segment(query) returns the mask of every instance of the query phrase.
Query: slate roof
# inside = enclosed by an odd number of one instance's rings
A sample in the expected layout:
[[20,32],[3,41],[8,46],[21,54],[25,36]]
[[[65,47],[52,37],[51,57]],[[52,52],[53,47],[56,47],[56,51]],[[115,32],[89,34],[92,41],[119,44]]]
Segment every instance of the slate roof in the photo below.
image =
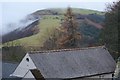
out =
[[2,64],[1,68],[2,66],[2,78],[11,78],[10,75],[11,74],[12,74],[18,65],[18,63],[11,63],[1,62],[0,60],[1,65]]
[[107,73],[111,73],[114,72],[116,63],[115,62],[111,55],[109,53],[107,49],[102,46],[99,47],[88,48],[82,49],[77,49],[65,50],[51,51],[40,53],[42,52],[30,52],[34,54],[29,54],[31,58],[35,64],[38,69],[41,73],[44,78],[77,78],[82,77],[95,75]]

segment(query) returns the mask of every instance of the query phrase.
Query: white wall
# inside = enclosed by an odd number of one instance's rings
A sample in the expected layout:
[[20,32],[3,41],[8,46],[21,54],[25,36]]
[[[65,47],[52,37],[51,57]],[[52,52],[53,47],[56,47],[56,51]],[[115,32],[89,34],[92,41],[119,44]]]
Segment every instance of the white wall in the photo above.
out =
[[32,80],[34,79],[34,77],[30,70],[28,72],[24,77],[25,78],[32,78]]
[[114,75],[115,78],[118,78],[119,76],[120,68],[120,64],[119,66],[120,62],[120,61],[118,61],[116,67]]
[[[11,76],[24,77],[29,70],[30,69],[36,69],[36,67],[29,55],[28,53],[27,53],[21,62],[13,73],[14,74],[9,75]],[[28,62],[26,59],[27,57],[29,60]]]

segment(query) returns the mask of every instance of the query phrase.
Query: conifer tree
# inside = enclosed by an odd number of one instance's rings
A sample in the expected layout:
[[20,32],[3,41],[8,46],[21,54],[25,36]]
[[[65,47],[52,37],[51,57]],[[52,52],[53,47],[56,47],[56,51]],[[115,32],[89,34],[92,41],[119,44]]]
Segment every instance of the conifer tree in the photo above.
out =
[[61,31],[61,35],[57,42],[58,43],[58,47],[61,48],[74,48],[79,47],[79,42],[81,37],[79,32],[78,31],[78,26],[77,19],[76,21],[72,12],[72,9],[69,7],[68,6],[66,14],[64,16],[64,20],[61,25],[59,30]]

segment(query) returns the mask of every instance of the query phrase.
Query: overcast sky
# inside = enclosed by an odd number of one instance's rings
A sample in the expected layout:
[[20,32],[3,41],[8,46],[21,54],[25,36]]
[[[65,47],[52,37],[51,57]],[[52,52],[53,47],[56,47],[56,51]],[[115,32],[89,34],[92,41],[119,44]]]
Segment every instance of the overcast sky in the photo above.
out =
[[16,2],[18,3],[11,3],[7,2],[9,3],[5,3],[2,5],[2,9],[3,13],[2,16],[4,17],[3,20],[4,23],[14,22],[19,20],[20,19],[21,19],[28,14],[29,14],[37,10],[43,9],[46,8],[65,8],[69,6],[79,8],[93,9],[94,10],[104,11],[106,6],[105,7],[105,2],[47,2],[35,3],[31,2],[27,3],[29,2],[20,3]]
[[44,0],[44,2],[41,1],[43,0],[21,0],[19,1],[11,0],[11,3],[10,0],[2,0],[0,1],[5,3],[0,4],[0,11],[2,11],[2,20],[1,19],[0,22],[1,20],[3,24],[2,26],[3,30],[3,31],[8,29],[6,29],[7,27],[5,25],[12,22],[17,22],[21,19],[23,19],[26,15],[31,13],[37,10],[48,8],[65,8],[69,6],[77,8],[82,8],[96,10],[100,11],[104,11],[106,7],[106,4],[110,3],[116,0],[69,0],[71,1],[65,0],[60,0],[59,2],[56,0]]

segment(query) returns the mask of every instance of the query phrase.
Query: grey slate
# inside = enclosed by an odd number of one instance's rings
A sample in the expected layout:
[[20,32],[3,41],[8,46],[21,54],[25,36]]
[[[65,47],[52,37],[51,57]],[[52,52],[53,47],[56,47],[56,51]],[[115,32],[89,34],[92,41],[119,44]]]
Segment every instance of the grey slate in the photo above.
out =
[[[10,78],[10,74],[12,74],[18,65],[18,63],[10,63],[2,62],[2,67],[1,65],[2,69],[2,78]],[[0,61],[0,63],[1,63],[1,62]]]
[[43,53],[37,52],[31,52],[34,54],[29,54],[36,66],[40,71],[43,77],[46,78],[75,78],[88,76],[95,75],[99,74],[110,73],[114,72],[116,63],[115,62],[114,60],[108,51],[108,50],[102,47],[95,47],[93,48],[89,48],[81,49],[71,50],[63,51],[65,50],[59,51],[50,51],[47,53],[48,52]]

